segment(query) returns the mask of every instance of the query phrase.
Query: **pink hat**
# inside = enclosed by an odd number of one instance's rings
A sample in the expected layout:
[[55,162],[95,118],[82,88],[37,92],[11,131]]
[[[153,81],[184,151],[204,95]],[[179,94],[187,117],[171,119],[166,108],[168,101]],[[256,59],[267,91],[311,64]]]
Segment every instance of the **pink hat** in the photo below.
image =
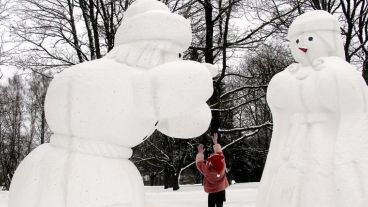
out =
[[216,153],[213,154],[207,159],[210,165],[215,169],[218,174],[220,174],[223,170],[225,167],[224,160],[224,156],[220,154]]

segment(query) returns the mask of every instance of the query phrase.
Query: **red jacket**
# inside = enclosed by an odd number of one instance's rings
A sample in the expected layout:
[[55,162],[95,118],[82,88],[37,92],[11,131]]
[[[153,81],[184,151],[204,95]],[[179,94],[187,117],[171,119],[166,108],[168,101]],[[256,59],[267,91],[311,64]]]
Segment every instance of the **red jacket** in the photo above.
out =
[[[204,154],[202,153],[198,153],[196,157],[196,164],[197,168],[204,176],[204,188],[205,192],[209,193],[213,193],[225,190],[229,185],[225,172],[225,167],[219,174],[212,166],[208,165],[204,159]],[[223,155],[220,144],[217,144],[213,146],[214,149],[214,153],[218,153],[222,155]],[[222,162],[224,162],[224,166],[226,166],[225,161]]]

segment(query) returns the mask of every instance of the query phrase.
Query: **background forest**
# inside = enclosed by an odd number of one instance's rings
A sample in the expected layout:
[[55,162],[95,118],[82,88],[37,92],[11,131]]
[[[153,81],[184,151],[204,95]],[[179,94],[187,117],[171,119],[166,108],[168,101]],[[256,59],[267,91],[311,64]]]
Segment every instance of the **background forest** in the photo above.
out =
[[[268,84],[273,75],[287,67],[293,60],[288,50],[286,37],[287,29],[296,16],[310,10],[325,10],[337,16],[341,23],[341,34],[343,35],[346,60],[357,66],[368,84],[368,0],[162,0],[173,11],[191,20],[193,33],[193,42],[189,49],[182,55],[183,59],[212,63],[218,66],[219,74],[213,81],[215,92],[209,101],[214,116],[209,132],[218,131],[227,162],[229,180],[240,182],[259,181],[261,176],[268,150],[272,131],[272,117],[266,102],[266,92]],[[124,17],[124,13],[133,0],[0,0],[0,155],[0,188],[8,189],[14,172],[20,161],[31,151],[40,144],[48,142],[51,134],[46,122],[43,108],[45,95],[49,83],[55,74],[70,66],[83,62],[101,58],[114,47],[114,38],[116,31]],[[202,143],[207,147],[206,152],[211,153],[211,140],[208,133],[195,139],[185,140],[175,139],[156,132],[135,149],[131,159],[136,165],[143,176],[146,185],[163,185],[167,188],[178,189],[180,184],[193,183],[200,183],[202,178],[195,169],[194,162],[197,144]]]

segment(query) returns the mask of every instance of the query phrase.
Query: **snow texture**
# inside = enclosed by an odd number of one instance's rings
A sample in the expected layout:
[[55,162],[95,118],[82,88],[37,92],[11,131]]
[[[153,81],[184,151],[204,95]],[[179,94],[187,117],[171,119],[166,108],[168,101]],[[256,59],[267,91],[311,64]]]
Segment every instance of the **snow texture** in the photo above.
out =
[[[146,201],[147,199],[146,206],[155,207],[203,207],[207,206],[207,193],[204,193],[203,186],[199,185],[184,185],[177,191],[172,191],[172,189],[163,189],[163,186],[158,186],[150,187],[144,186]],[[224,206],[229,207],[255,207],[255,203],[258,185],[258,183],[244,183],[239,184],[235,184],[226,189],[226,196],[227,200],[224,204]],[[0,207],[7,207],[7,200],[8,192],[0,191]]]
[[344,60],[342,39],[337,19],[325,11],[312,11],[304,14],[295,19],[290,27],[288,37],[290,41],[291,52],[298,63],[293,64],[273,77],[268,87],[267,98],[273,117],[274,127],[270,149],[262,179],[257,200],[257,207],[267,207],[271,206],[284,207],[363,207],[368,205],[368,91],[362,76],[354,67]]
[[183,61],[178,58],[179,53],[189,47],[191,40],[191,30],[189,21],[178,15],[171,13],[163,3],[153,0],[138,0],[127,10],[125,19],[118,31],[116,47],[104,58],[76,65],[55,76],[48,89],[45,102],[46,119],[53,133],[49,144],[43,144],[30,153],[20,164],[14,175],[9,194],[9,207],[124,207],[140,207],[145,205],[143,182],[137,169],[128,159],[132,154],[131,148],[139,144],[157,129],[169,136],[180,138],[190,138],[199,136],[207,130],[211,119],[211,113],[206,102],[213,92],[212,84],[213,66],[206,65],[191,61]]

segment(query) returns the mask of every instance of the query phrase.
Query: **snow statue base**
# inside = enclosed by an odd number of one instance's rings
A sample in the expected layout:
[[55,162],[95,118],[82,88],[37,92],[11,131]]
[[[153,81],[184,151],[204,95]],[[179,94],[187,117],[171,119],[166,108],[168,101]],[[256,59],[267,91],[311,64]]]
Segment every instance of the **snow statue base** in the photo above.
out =
[[360,73],[351,65],[345,61],[339,24],[336,18],[324,11],[312,11],[304,14],[295,19],[290,27],[288,35],[292,55],[298,63],[293,64],[273,77],[268,87],[267,100],[273,116],[274,126],[271,144],[257,199],[257,207],[268,207],[272,206],[283,207],[367,207],[368,200],[368,89]]
[[142,179],[136,167],[128,159],[132,154],[131,147],[138,145],[156,129],[171,137],[188,138],[199,136],[207,130],[211,119],[211,112],[206,102],[213,92],[212,83],[212,76],[207,65],[191,61],[183,61],[178,58],[180,52],[188,48],[191,42],[191,30],[189,21],[178,15],[170,13],[165,4],[154,0],[138,0],[126,11],[123,23],[117,33],[114,49],[104,58],[76,65],[55,76],[49,87],[46,97],[45,106],[46,118],[51,129],[54,133],[49,144],[43,144],[30,153],[22,162],[16,171],[10,188],[9,207],[143,207],[145,203]]

